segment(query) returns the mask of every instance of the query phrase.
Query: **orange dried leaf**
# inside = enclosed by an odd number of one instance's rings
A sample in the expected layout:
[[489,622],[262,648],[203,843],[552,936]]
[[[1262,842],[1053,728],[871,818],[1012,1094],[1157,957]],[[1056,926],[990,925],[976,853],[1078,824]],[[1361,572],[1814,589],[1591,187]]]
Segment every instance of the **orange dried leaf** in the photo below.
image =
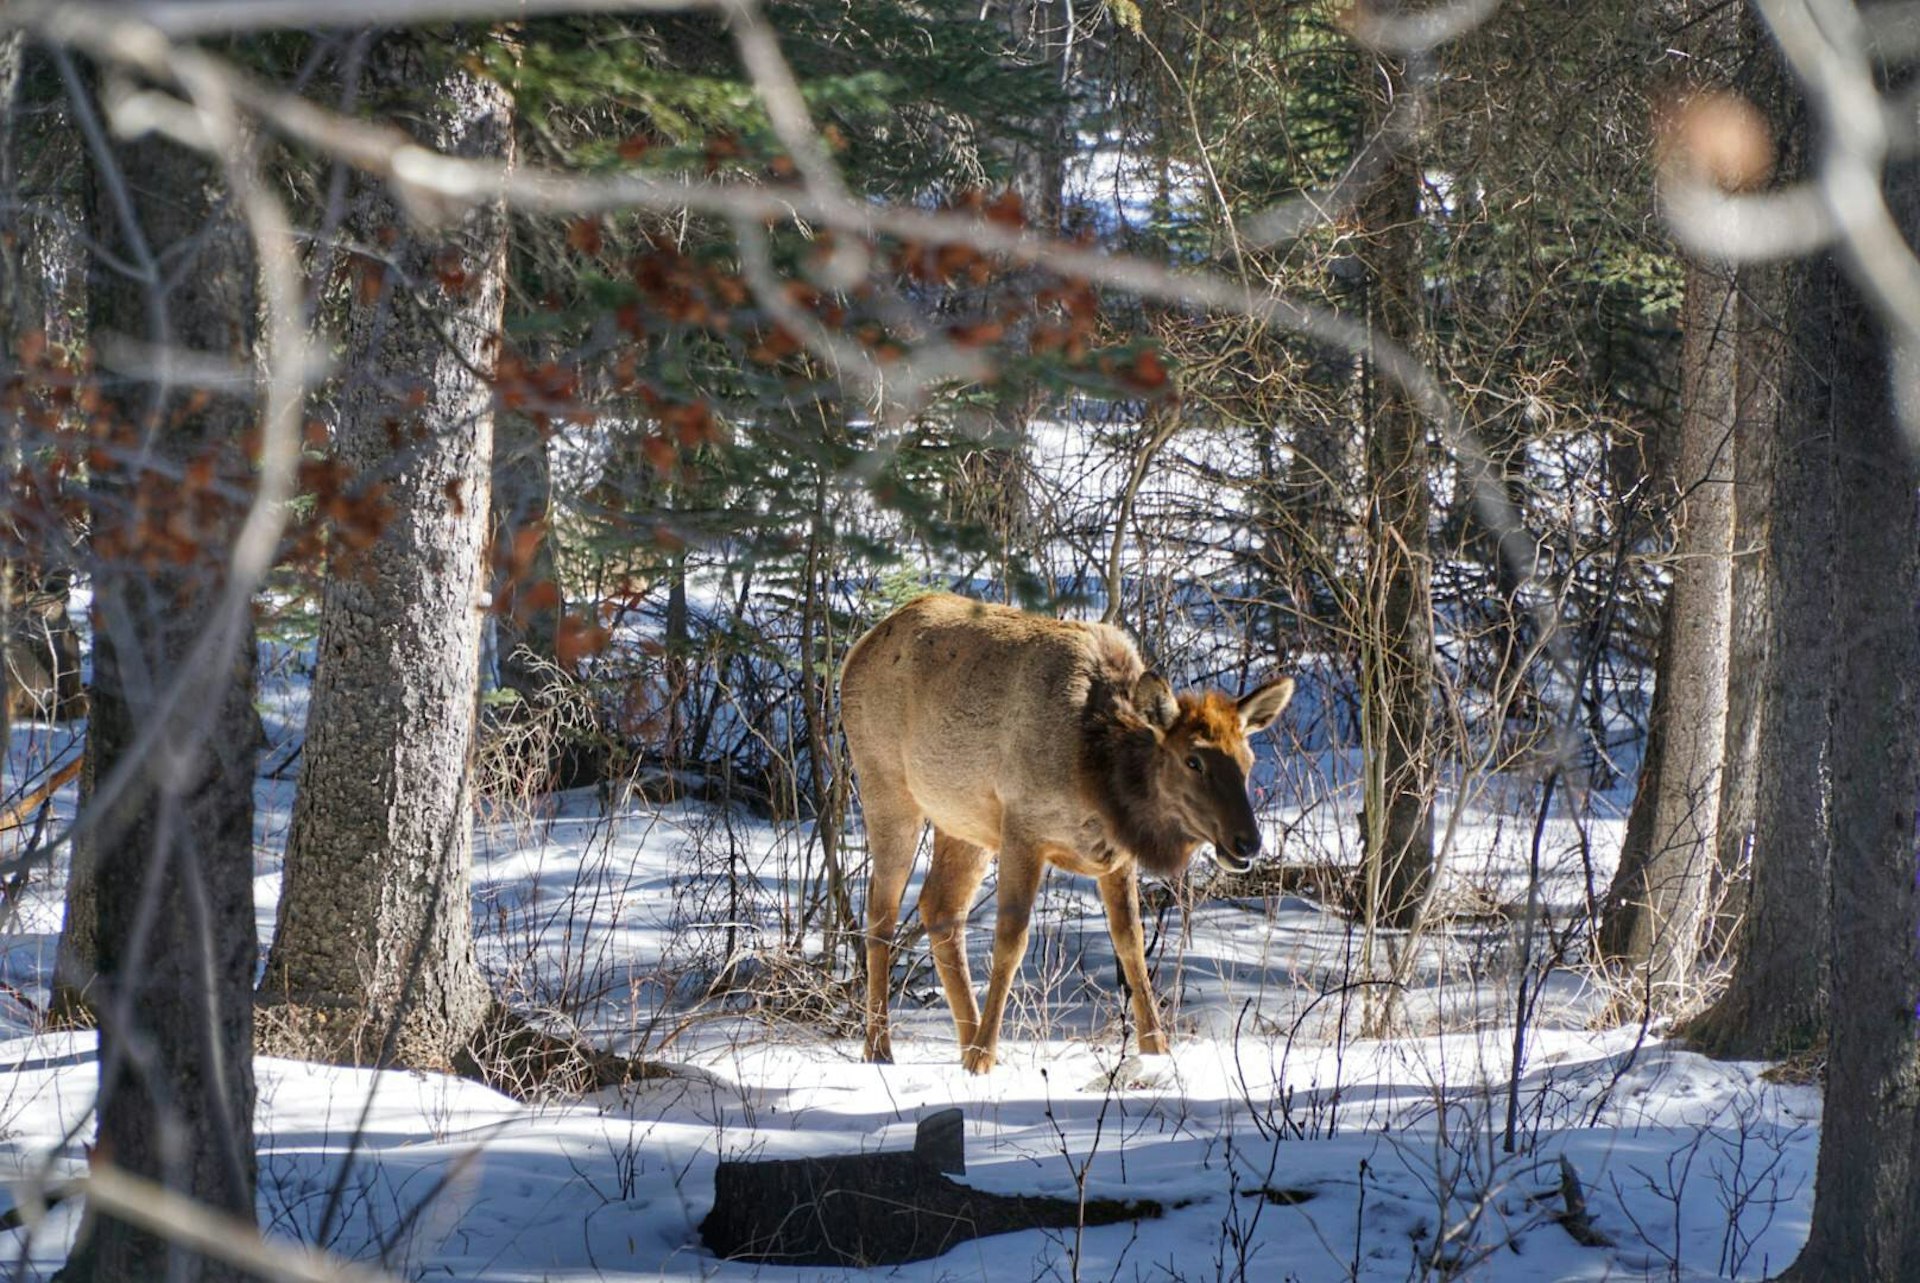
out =
[[603,651],[611,639],[609,630],[590,623],[576,615],[563,616],[556,629],[555,640],[555,657],[562,668],[570,672],[576,671],[581,661]]
[[642,441],[642,451],[649,465],[658,473],[665,475],[671,473],[678,461],[678,453],[674,446],[662,437],[651,436]]
[[1130,387],[1147,392],[1156,392],[1165,387],[1169,377],[1167,370],[1157,351],[1150,348],[1139,352],[1122,376],[1123,381]]
[[584,217],[575,220],[568,226],[567,243],[574,250],[585,255],[597,255],[603,247],[603,233],[598,219]]
[[1023,228],[1026,222],[1023,199],[1018,192],[1009,188],[985,207],[984,216],[988,222],[1004,227],[1015,229]]
[[545,532],[544,522],[534,521],[522,526],[514,532],[505,569],[510,580],[517,580],[524,576],[533,564]]
[[352,267],[356,302],[363,307],[372,307],[378,302],[383,290],[385,274],[384,264],[363,256],[355,256]]
[[556,584],[551,579],[544,579],[529,585],[515,596],[515,614],[520,615],[529,615],[537,612],[556,609],[561,605],[561,595]]
[[985,346],[998,341],[1004,335],[1005,327],[997,322],[983,322],[950,326],[947,331],[950,338],[957,344],[963,347],[976,347]]
[[445,246],[435,254],[434,269],[436,278],[444,290],[453,295],[465,295],[472,282],[471,275],[467,269],[464,256],[457,246]]

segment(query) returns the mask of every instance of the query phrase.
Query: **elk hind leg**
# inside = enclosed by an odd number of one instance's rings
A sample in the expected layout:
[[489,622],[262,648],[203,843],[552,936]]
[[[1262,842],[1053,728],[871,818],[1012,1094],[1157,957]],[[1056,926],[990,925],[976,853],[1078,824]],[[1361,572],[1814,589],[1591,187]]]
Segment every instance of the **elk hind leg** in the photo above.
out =
[[932,865],[919,899],[920,915],[927,930],[933,958],[954,1022],[959,1045],[963,1050],[974,1045],[981,1015],[974,995],[966,950],[966,930],[970,909],[992,856],[985,849],[947,834],[935,826]]
[[888,1019],[892,949],[905,888],[910,877],[924,819],[902,789],[899,802],[885,798],[880,789],[873,789],[874,797],[862,799],[871,859],[871,873],[868,890],[866,958],[867,972],[865,1060],[876,1063],[893,1063]]

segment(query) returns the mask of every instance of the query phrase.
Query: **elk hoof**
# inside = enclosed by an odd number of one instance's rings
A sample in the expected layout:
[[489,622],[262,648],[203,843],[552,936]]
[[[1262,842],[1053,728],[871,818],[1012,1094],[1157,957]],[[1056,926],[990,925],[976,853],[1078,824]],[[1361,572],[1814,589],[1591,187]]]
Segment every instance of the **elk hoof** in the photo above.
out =
[[1164,1033],[1158,1030],[1140,1034],[1138,1041],[1138,1050],[1140,1055],[1167,1055],[1169,1048],[1168,1039]]
[[969,1073],[978,1075],[986,1073],[994,1067],[996,1056],[993,1050],[974,1047],[966,1049],[962,1056],[962,1067]]
[[869,1041],[865,1049],[864,1058],[867,1063],[889,1065],[894,1063],[894,1057],[891,1047],[890,1038],[883,1038],[877,1041]]

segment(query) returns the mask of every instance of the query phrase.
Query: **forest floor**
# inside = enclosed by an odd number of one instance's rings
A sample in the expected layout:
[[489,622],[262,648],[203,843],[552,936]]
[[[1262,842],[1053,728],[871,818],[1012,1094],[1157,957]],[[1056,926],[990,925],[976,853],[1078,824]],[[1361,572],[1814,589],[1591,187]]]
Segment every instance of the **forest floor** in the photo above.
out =
[[[1808,1229],[1820,1102],[1817,1087],[1770,1082],[1759,1064],[1716,1064],[1637,1026],[1594,1027],[1604,997],[1574,968],[1553,971],[1528,1019],[1518,1092],[1510,1092],[1515,1041],[1516,914],[1530,875],[1532,786],[1516,780],[1459,799],[1446,892],[1460,911],[1421,944],[1365,936],[1334,905],[1329,881],[1302,875],[1253,895],[1164,897],[1151,917],[1159,991],[1171,1006],[1175,1048],[1169,1057],[1127,1057],[1111,951],[1092,884],[1057,874],[1049,880],[996,1070],[965,1075],[921,942],[896,974],[894,1066],[861,1063],[855,987],[804,963],[823,946],[818,847],[810,830],[698,804],[606,806],[590,789],[494,810],[478,834],[474,910],[482,962],[518,1009],[675,1068],[672,1075],[580,1099],[521,1102],[456,1077],[258,1060],[259,1215],[269,1230],[413,1279],[815,1278],[1161,1280],[1579,1280],[1763,1278],[1791,1261]],[[998,1192],[1160,1199],[1161,1218],[1102,1228],[1031,1231],[973,1240],[932,1261],[871,1271],[719,1261],[699,1241],[718,1161],[907,1149],[919,1117],[954,1104],[964,1109],[968,1184]],[[92,1035],[40,1030],[60,918],[64,862],[35,872],[0,940],[0,1180],[81,1173],[96,1071]],[[1574,918],[1585,886],[1604,885],[1620,838],[1617,805],[1546,825],[1538,896],[1551,926]],[[293,783],[262,776],[258,792],[256,900],[263,952],[273,925]],[[0,1230],[0,1272],[42,1278],[61,1262],[80,1212],[63,1203],[36,1229]],[[1338,849],[1338,795],[1264,810],[1283,862]],[[7,788],[64,752],[74,731],[21,728],[12,747]],[[270,717],[269,774],[289,756],[304,693],[294,683]],[[970,933],[976,980],[984,976],[991,898]],[[1565,1174],[1576,1179],[1587,1221],[1567,1224]],[[54,821],[71,814],[71,788],[59,796]]]

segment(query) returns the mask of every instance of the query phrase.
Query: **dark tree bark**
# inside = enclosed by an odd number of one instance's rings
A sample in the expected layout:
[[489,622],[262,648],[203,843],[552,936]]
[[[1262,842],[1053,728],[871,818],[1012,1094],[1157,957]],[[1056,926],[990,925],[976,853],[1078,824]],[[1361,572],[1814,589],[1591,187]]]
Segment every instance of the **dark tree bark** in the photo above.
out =
[[[1833,709],[1831,834],[1832,991],[1826,1092],[1811,1230],[1804,1251],[1786,1277],[1801,1283],[1852,1283],[1920,1277],[1920,1042],[1915,1036],[1915,998],[1920,989],[1920,889],[1916,888],[1916,802],[1920,800],[1920,525],[1915,508],[1920,470],[1892,403],[1885,339],[1853,287],[1829,264],[1815,274],[1813,291],[1833,290],[1830,421],[1835,434],[1836,531],[1832,631],[1836,663]],[[1890,199],[1911,245],[1920,226],[1920,172],[1910,162],[1889,180]]]
[[[1742,406],[1738,431],[1769,439],[1754,476],[1740,478],[1737,504],[1764,510],[1752,587],[1742,589],[1736,571],[1736,599],[1751,599],[1767,633],[1745,681],[1763,693],[1751,721],[1753,798],[1749,885],[1740,926],[1730,945],[1733,967],[1721,998],[1685,1030],[1693,1045],[1713,1055],[1771,1059],[1815,1047],[1826,1028],[1831,707],[1834,667],[1834,456],[1836,297],[1840,284],[1831,267],[1797,264],[1743,268],[1743,303],[1753,320],[1742,327]],[[1796,174],[1805,144],[1806,122],[1772,57],[1762,54],[1752,97],[1768,112],[1784,141],[1783,174]],[[1742,716],[1730,702],[1729,740],[1738,735]]]
[[[471,851],[471,745],[476,716],[483,546],[488,524],[493,411],[491,381],[503,312],[507,222],[500,204],[483,205],[440,233],[411,226],[384,185],[358,178],[345,233],[360,244],[389,246],[383,268],[366,261],[347,335],[346,381],[341,394],[336,448],[367,485],[381,485],[391,512],[376,541],[360,551],[336,546],[323,601],[319,653],[275,940],[260,994],[263,1046],[280,1053],[351,1063],[446,1068],[461,1064],[492,1005],[474,954],[469,886]],[[382,36],[368,56],[368,96],[385,113],[413,120],[425,144],[451,154],[500,158],[511,153],[511,112],[505,90],[460,68],[460,51],[407,34]]]
[[[7,471],[28,463],[59,434],[83,427],[78,410],[52,395],[52,379],[75,371],[85,302],[83,232],[88,226],[82,155],[77,132],[46,55],[18,32],[0,42],[0,279],[0,333],[6,345],[0,380],[17,389],[29,411],[9,413],[1,446]],[[68,613],[70,583],[76,566],[75,533],[48,513],[28,512],[24,526],[0,505],[0,526],[14,546],[14,556],[0,564],[0,730],[9,716],[61,721],[85,714],[79,638]]]
[[[1370,914],[1388,925],[1409,926],[1418,914],[1432,876],[1435,769],[1431,722],[1434,676],[1427,426],[1411,399],[1369,366],[1370,393],[1365,422],[1369,561],[1360,649],[1364,749],[1367,757],[1364,815]],[[1423,346],[1419,205],[1420,177],[1417,159],[1404,149],[1386,160],[1358,206],[1358,253],[1367,278],[1367,315],[1379,336],[1418,352]],[[1411,92],[1402,64],[1385,61],[1367,64],[1369,112],[1376,130],[1384,124],[1388,107],[1372,77],[1385,77],[1394,98]]]
[[1767,640],[1751,682],[1766,693],[1757,713],[1750,883],[1740,927],[1732,945],[1733,967],[1724,994],[1686,1031],[1697,1046],[1713,1054],[1746,1058],[1783,1056],[1812,1047],[1823,1032],[1827,951],[1808,942],[1826,940],[1830,715],[1834,670],[1832,389],[1829,384],[1833,281],[1795,291],[1795,382],[1779,409],[1769,480],[1772,512],[1761,551]]
[[[87,305],[85,240],[92,228],[80,134],[46,53],[20,37],[15,53],[18,82],[6,99],[4,172],[9,210],[0,234],[7,241],[4,292],[8,313],[5,331],[11,357],[23,362],[28,348],[38,349],[39,368],[27,377],[28,385],[76,368]],[[79,636],[69,615],[69,589],[77,555],[72,532],[43,525],[15,532],[28,550],[0,572],[0,608],[11,618],[0,630],[6,640],[7,700],[16,713],[65,719],[86,714]],[[65,919],[53,984],[53,1011],[59,1018],[86,1018],[83,996],[94,970],[92,873],[83,850],[73,853],[65,895]],[[41,397],[33,398],[53,433],[74,432],[86,427],[77,411]],[[10,418],[9,469],[51,441],[44,435],[28,439],[18,416]]]
[[1732,619],[1731,570],[1736,351],[1731,273],[1695,264],[1688,267],[1683,305],[1679,439],[1673,479],[1677,502],[1672,580],[1656,665],[1655,721],[1660,750],[1643,770],[1618,868],[1608,894],[1600,934],[1601,953],[1628,971],[1634,1002],[1668,1013],[1691,994],[1707,923],[1708,893],[1715,870],[1722,755],[1726,737],[1728,652]]
[[[17,219],[10,211],[18,207],[21,188],[18,169],[19,138],[18,109],[26,46],[25,31],[15,30],[0,35],[0,335],[4,335],[8,345],[0,380],[13,378],[17,368],[20,301],[23,288]],[[12,636],[13,614],[11,603],[15,573],[11,558],[0,558],[0,648]],[[10,671],[0,671],[0,745],[10,745],[14,692]],[[0,468],[12,469],[20,454],[20,426],[16,416],[9,416],[1,449]],[[0,649],[0,668],[6,667],[4,649]]]
[[[88,775],[94,786],[78,859],[96,868],[97,975],[88,996],[99,1021],[100,1086],[95,1157],[250,1223],[254,1220],[252,984],[257,956],[252,893],[252,791],[260,739],[252,704],[254,655],[247,586],[227,583],[227,551],[241,512],[212,500],[189,508],[194,534],[163,559],[151,553],[160,512],[189,461],[215,460],[219,485],[246,488],[248,472],[238,444],[252,417],[245,401],[189,388],[110,376],[94,430],[120,446],[120,463],[93,470],[95,663]],[[92,263],[91,322],[94,334],[132,336],[245,368],[250,363],[256,307],[248,236],[224,204],[205,160],[168,142],[148,138],[99,153],[97,226],[108,251]],[[102,1215],[76,1250],[65,1277],[110,1280],[240,1278],[242,1272],[173,1245],[151,1232]],[[143,281],[118,265],[158,263],[166,270]]]
[[[532,553],[529,565],[519,568],[518,589],[523,592],[542,582],[559,584],[551,534],[533,537],[549,528],[553,482],[545,435],[538,424],[526,413],[503,413],[498,419],[492,474],[494,547],[511,557],[517,541],[526,541]],[[496,617],[496,652],[500,686],[517,693],[530,707],[537,707],[553,677],[560,606],[557,596],[551,603],[539,600],[500,612]]]

